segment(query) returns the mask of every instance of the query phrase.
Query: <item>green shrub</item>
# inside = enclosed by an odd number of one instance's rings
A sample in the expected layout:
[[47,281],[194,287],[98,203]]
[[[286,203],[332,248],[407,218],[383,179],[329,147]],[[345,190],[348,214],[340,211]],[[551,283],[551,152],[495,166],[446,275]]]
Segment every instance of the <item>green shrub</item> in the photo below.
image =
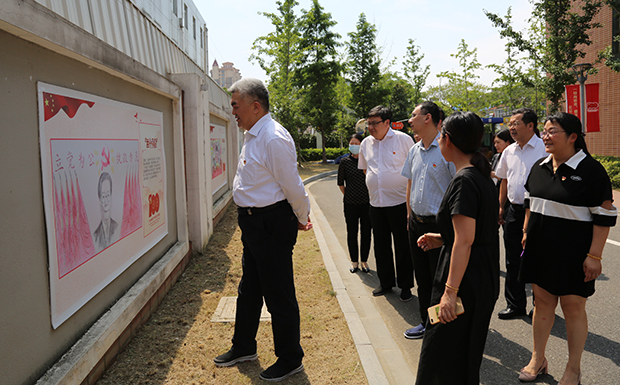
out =
[[612,187],[615,189],[620,189],[620,158],[612,156],[603,156],[593,155],[593,157],[601,163],[606,169],[611,181]]
[[[317,136],[309,134],[305,133],[307,134],[300,135],[298,140],[300,148],[305,149],[315,149],[317,146]],[[325,144],[326,148],[335,148],[340,147],[340,134],[337,132],[328,133],[325,137]],[[346,136],[343,139],[343,145],[348,144],[348,140]]]
[[[322,149],[303,149],[299,152],[305,161],[322,161]],[[326,153],[327,159],[333,160],[339,156],[348,153],[348,148],[326,148]]]

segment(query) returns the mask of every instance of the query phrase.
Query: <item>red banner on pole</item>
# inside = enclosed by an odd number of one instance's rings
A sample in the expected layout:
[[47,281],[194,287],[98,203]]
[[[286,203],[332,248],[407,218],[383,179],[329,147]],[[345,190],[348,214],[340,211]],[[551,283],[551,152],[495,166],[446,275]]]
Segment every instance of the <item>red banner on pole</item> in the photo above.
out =
[[586,91],[585,89],[586,97],[585,96],[586,103],[586,118],[587,123],[586,132],[600,132],[599,111],[599,83],[595,83],[591,84],[585,84]]
[[567,112],[576,116],[581,120],[580,113],[580,94],[579,85],[565,85],[566,93],[566,110]]

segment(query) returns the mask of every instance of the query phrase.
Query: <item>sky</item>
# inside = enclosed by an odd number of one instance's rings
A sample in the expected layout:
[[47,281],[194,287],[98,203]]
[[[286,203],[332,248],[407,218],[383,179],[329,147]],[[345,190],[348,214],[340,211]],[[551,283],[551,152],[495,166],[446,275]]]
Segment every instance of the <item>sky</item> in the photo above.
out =
[[[348,41],[348,32],[354,32],[361,13],[365,13],[367,21],[374,24],[377,29],[377,44],[384,67],[396,57],[396,66],[391,68],[402,74],[401,64],[407,48],[409,39],[414,39],[424,57],[422,65],[431,65],[427,85],[440,85],[440,79],[435,75],[444,71],[459,71],[458,63],[450,54],[456,54],[460,40],[464,39],[470,50],[477,48],[478,61],[484,66],[491,64],[500,64],[507,58],[504,48],[506,41],[501,39],[498,31],[486,17],[482,9],[504,16],[512,6],[513,24],[517,30],[523,30],[527,27],[532,8],[528,0],[461,1],[451,0],[319,0],[321,5],[337,23],[332,30],[341,35],[340,43]],[[253,52],[251,48],[255,39],[274,31],[274,27],[265,16],[259,15],[258,12],[277,13],[276,0],[193,0],[205,20],[208,31],[209,69],[215,59],[220,65],[224,62],[232,62],[241,73],[242,77],[254,77],[266,81],[267,76],[257,63],[248,61]],[[489,86],[497,76],[491,69],[480,69],[477,73],[480,77],[478,81]],[[298,0],[299,4],[295,9],[295,14],[300,15],[302,9],[309,10],[312,4],[311,0]]]

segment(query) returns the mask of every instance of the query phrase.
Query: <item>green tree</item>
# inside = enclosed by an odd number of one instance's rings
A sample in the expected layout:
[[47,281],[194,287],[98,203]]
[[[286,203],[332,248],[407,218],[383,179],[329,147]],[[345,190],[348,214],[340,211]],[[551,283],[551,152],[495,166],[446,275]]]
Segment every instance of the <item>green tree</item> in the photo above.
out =
[[302,14],[300,27],[301,37],[299,45],[301,55],[294,75],[295,83],[300,89],[301,103],[301,109],[308,124],[316,128],[322,134],[323,162],[327,161],[325,149],[326,134],[333,131],[336,119],[336,112],[338,108],[338,102],[336,98],[336,85],[338,81],[338,76],[341,71],[341,66],[337,59],[337,53],[336,48],[341,44],[337,41],[341,36],[330,29],[337,24],[331,17],[331,13],[326,13],[317,0],[313,0],[310,11],[302,10]]
[[[382,76],[381,83],[381,87],[389,91],[385,99],[382,103],[392,110],[393,118],[393,122],[402,121],[409,118],[411,112],[415,104],[412,96],[415,92],[411,84],[397,73],[386,71]],[[405,122],[405,126],[409,125]]]
[[294,0],[276,1],[279,13],[258,12],[269,19],[274,27],[274,31],[265,36],[261,36],[254,41],[252,48],[255,52],[250,56],[250,60],[256,60],[269,77],[268,86],[270,94],[270,108],[275,118],[285,127],[289,130],[297,142],[301,120],[298,112],[300,107],[297,87],[293,83],[294,68],[300,57],[299,46],[300,33],[298,29],[299,18],[294,14],[294,9],[299,3]]
[[482,99],[487,88],[475,82],[480,77],[474,72],[482,66],[477,59],[477,48],[471,50],[463,38],[459,45],[457,53],[449,55],[457,59],[461,72],[449,71],[444,71],[437,75],[440,78],[445,78],[448,82],[445,89],[451,91],[448,93],[444,93],[445,102],[452,107],[464,111],[471,111],[479,114],[484,106]]
[[538,67],[547,74],[541,81],[542,89],[550,103],[550,109],[553,113],[558,110],[563,97],[565,84],[575,84],[576,78],[570,69],[577,59],[585,57],[582,47],[592,44],[588,32],[588,31],[601,25],[592,21],[594,17],[601,8],[602,2],[598,0],[584,0],[578,8],[574,10],[574,2],[570,0],[538,0],[533,2],[534,8],[533,19],[540,18],[544,21],[544,37],[543,44],[539,45],[529,40],[524,32],[514,30],[509,20],[484,10],[485,14],[500,31],[500,35],[508,39],[520,51],[527,52]]
[[336,123],[335,125],[336,131],[341,139],[341,145],[346,145],[348,142],[350,137],[355,131],[355,125],[358,119],[356,113],[350,108],[352,95],[351,88],[348,81],[343,76],[339,76],[336,88],[337,100],[339,101],[336,113]]
[[[523,88],[522,80],[523,76],[522,66],[518,63],[520,62],[515,56],[513,44],[509,42],[505,46],[506,58],[501,65],[495,64],[488,65],[487,68],[491,68],[499,77],[491,83],[493,86],[498,85],[496,90],[501,99],[501,103],[510,109],[515,109],[521,107],[523,103],[519,90]],[[509,24],[512,20],[511,7],[509,7],[507,13],[506,20]]]
[[422,102],[423,94],[423,89],[426,83],[426,81],[430,73],[430,65],[422,66],[421,61],[424,57],[424,54],[420,53],[419,47],[415,45],[415,40],[410,38],[403,64],[404,76],[412,86],[411,102],[414,106]]
[[[612,46],[608,46],[599,53],[597,62],[604,62],[612,71],[616,72],[620,72],[620,56],[618,53],[614,54]],[[620,0],[606,0],[605,3],[613,8],[616,14],[612,17],[620,18]],[[620,45],[620,34],[613,37],[613,42]]]
[[350,82],[351,92],[350,106],[356,114],[357,117],[365,117],[370,110],[377,105],[381,104],[386,92],[379,87],[381,75],[380,66],[381,63],[376,42],[376,27],[368,22],[364,13],[361,13],[356,26],[356,31],[348,33],[350,40],[346,44],[347,57],[346,68],[346,73],[347,77]]

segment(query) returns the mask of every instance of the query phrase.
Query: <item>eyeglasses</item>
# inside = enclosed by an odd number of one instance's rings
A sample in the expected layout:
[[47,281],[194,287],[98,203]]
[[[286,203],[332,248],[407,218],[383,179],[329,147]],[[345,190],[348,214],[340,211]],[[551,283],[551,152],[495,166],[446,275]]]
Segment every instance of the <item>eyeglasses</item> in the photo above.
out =
[[415,114],[417,113],[412,113],[411,116],[411,118],[415,118],[417,116],[424,116],[430,114],[428,113],[423,113]]
[[549,130],[544,130],[540,132],[541,138],[547,136],[548,136],[552,137],[561,132],[566,132],[563,130],[554,128]]
[[523,122],[522,121],[516,120],[517,121],[510,122],[508,123],[508,127],[510,128],[518,126],[518,125]]
[[381,121],[372,122],[368,121],[367,123],[369,127],[377,126],[379,124],[385,121],[386,120],[379,120]]

